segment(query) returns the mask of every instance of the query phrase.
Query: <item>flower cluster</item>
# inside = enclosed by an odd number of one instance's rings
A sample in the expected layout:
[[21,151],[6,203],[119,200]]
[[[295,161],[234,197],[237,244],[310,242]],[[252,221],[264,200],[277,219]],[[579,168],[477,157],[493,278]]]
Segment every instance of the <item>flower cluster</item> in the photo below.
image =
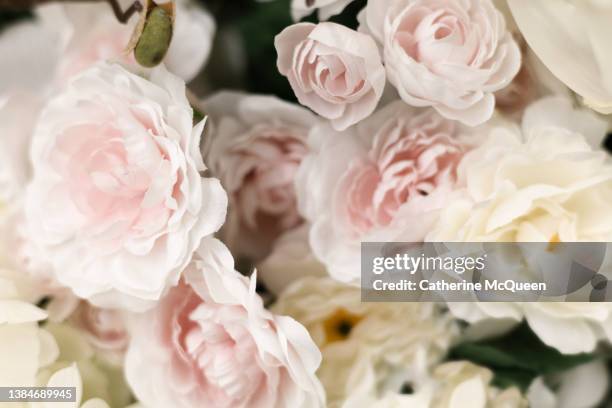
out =
[[[249,0],[243,11],[196,0],[109,0],[107,4],[49,1],[32,9],[30,18],[6,24],[0,0],[0,256],[0,387],[76,387],[76,400],[65,406],[89,408],[324,408],[597,407],[609,396],[609,348],[612,343],[611,303],[551,302],[362,302],[360,287],[363,242],[542,242],[551,247],[564,242],[612,242],[612,165],[605,147],[612,109],[609,30],[612,8],[603,1],[568,1],[553,6],[546,0],[378,0]],[[611,265],[607,257],[594,285],[604,291]],[[138,55],[144,48],[159,65],[143,67]],[[252,20],[258,33],[274,26],[274,35],[253,38]],[[534,268],[530,262],[509,257],[524,269]],[[23,408],[53,404],[23,402]]]

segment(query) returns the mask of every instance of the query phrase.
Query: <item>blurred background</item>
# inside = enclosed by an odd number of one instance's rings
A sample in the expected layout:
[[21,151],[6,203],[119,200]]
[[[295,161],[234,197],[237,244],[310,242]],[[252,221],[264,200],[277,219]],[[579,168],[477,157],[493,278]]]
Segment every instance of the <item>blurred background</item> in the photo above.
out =
[[[295,97],[286,79],[279,74],[276,68],[276,52],[274,46],[274,37],[287,26],[293,23],[290,14],[290,0],[269,0],[265,1],[247,0],[194,0],[201,3],[215,18],[217,25],[214,48],[208,62],[214,61],[214,64],[209,63],[198,77],[190,83],[190,87],[197,95],[204,95],[218,89],[234,89],[256,93],[273,94],[289,101],[295,101]],[[330,19],[352,28],[357,28],[357,14],[366,4],[368,0],[356,0],[341,14]],[[0,32],[14,22],[35,17],[30,12],[10,12],[0,9]],[[303,20],[317,22],[316,13]]]

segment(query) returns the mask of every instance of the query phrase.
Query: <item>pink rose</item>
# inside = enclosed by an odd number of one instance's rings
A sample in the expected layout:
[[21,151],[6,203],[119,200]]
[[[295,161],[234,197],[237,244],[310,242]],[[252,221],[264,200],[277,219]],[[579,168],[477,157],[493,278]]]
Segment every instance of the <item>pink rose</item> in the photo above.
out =
[[204,122],[193,126],[193,112],[186,98],[184,82],[160,67],[152,71],[149,80],[133,74],[118,65],[100,63],[78,76],[45,107],[35,131],[31,153],[35,173],[26,193],[27,235],[42,257],[52,265],[57,281],[73,290],[75,294],[101,307],[141,310],[151,306],[171,287],[178,283],[180,274],[203,238],[219,229],[225,218],[227,197],[218,180],[199,176],[206,169],[198,148]]
[[521,63],[520,51],[511,34],[507,31],[503,15],[496,9],[490,0],[462,0],[450,1],[428,0],[370,0],[360,18],[362,22],[360,29],[373,35],[384,49],[384,60],[390,82],[396,87],[402,99],[410,105],[420,107],[431,106],[444,116],[472,126],[483,123],[489,119],[493,113],[495,105],[494,93],[509,84],[519,70]]
[[275,37],[275,45],[278,55],[277,65],[280,73],[287,77],[300,103],[310,108],[318,114],[330,120],[335,130],[343,130],[369,116],[375,109],[382,95],[385,84],[385,73],[376,44],[369,36],[354,31],[336,23],[321,23],[317,25],[309,23],[300,23],[288,27]]
[[294,228],[303,222],[297,210],[294,185],[295,174],[303,158],[307,153],[306,141],[309,130],[317,121],[316,116],[303,108],[272,97],[222,92],[204,102],[204,109],[210,116],[213,130],[205,148],[207,160],[215,176],[219,177],[230,198],[230,208],[227,222],[223,230],[223,237],[234,253],[257,259],[266,256],[274,242],[283,232]]
[[430,110],[418,111],[398,101],[381,110],[350,132],[338,133],[327,127],[316,128],[311,132],[313,152],[302,162],[296,181],[298,201],[301,211],[311,224],[310,243],[315,256],[326,265],[331,276],[344,282],[359,282],[360,242],[365,241],[421,241],[435,220],[439,209],[444,206],[449,195],[455,188],[457,164],[467,147],[467,142],[462,142],[459,126],[455,122],[447,120]]
[[242,408],[324,407],[324,392],[314,373],[320,364],[321,355],[305,328],[289,317],[277,316],[264,309],[261,298],[255,293],[255,280],[250,280],[235,271],[232,256],[220,241],[208,239],[197,253],[191,265],[185,272],[185,282],[175,288],[152,310],[137,318],[131,330],[132,339],[126,357],[126,377],[137,398],[146,406],[152,408],[194,408],[199,407]]

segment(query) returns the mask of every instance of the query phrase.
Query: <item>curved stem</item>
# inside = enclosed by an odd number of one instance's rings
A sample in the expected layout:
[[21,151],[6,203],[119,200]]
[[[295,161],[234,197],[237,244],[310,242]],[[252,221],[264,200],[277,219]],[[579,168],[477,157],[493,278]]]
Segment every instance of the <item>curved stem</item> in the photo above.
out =
[[125,24],[129,20],[131,16],[137,12],[141,12],[143,9],[143,5],[139,0],[135,0],[125,11],[122,10],[120,5],[117,0],[108,0],[114,12],[116,17],[121,23]]
[[104,1],[110,4],[117,19],[122,23],[126,23],[132,15],[143,10],[142,4],[139,0],[135,0],[126,10],[122,10],[121,6],[117,0],[0,0],[0,10],[9,10],[13,11],[22,10],[28,10],[44,3],[57,2],[77,3],[78,2],[99,2]]

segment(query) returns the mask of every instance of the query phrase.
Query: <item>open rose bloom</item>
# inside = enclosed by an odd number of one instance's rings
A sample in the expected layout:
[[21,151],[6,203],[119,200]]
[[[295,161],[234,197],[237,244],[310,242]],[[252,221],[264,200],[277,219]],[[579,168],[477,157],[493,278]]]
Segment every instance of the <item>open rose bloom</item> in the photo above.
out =
[[201,405],[215,407],[320,407],[324,399],[321,385],[313,375],[320,362],[320,353],[304,328],[291,318],[274,315],[265,309],[254,288],[255,280],[251,281],[235,272],[231,254],[219,241],[210,240],[203,243],[184,275],[184,282],[174,289],[151,311],[139,317],[132,330],[132,340],[126,362],[127,378],[136,393],[147,406],[195,407]]
[[33,136],[32,151],[34,175],[27,194],[26,214],[29,237],[51,264],[58,281],[73,290],[78,296],[89,299],[100,306],[139,309],[149,306],[161,297],[169,287],[177,284],[181,273],[202,238],[215,232],[225,220],[227,198],[218,180],[199,176],[205,168],[199,149],[199,141],[205,122],[193,126],[193,113],[185,97],[183,82],[162,68],[155,70],[148,81],[127,71],[119,65],[100,64],[76,77],[63,92],[51,101],[42,114]]
[[300,209],[311,224],[310,244],[314,253],[327,267],[330,274],[341,281],[356,283],[359,279],[360,243],[364,241],[419,241],[423,239],[453,190],[456,182],[456,169],[460,159],[469,148],[471,139],[457,123],[447,120],[433,111],[421,111],[411,108],[399,101],[389,105],[350,132],[339,133],[326,126],[312,129],[311,136],[312,152],[302,163],[296,182]]
[[390,82],[396,87],[402,99],[411,106],[431,106],[444,116],[471,125],[481,124],[491,117],[495,104],[494,92],[504,88],[520,70],[520,53],[517,45],[508,31],[503,17],[490,0],[467,0],[449,1],[427,0],[371,0],[364,11],[362,29],[370,33],[379,41],[384,51],[384,60]]
[[318,123],[317,118],[307,110],[272,97],[223,92],[213,96],[205,101],[205,109],[210,114],[211,128],[210,135],[205,148],[206,159],[212,170],[220,179],[223,186],[231,197],[228,218],[221,233],[224,239],[235,253],[257,259],[267,256],[275,242],[283,233],[294,230],[304,223],[298,211],[294,180],[300,164],[308,152],[307,139],[311,127]]
[[[72,402],[17,401],[18,407],[137,408],[593,408],[612,405],[612,281],[612,1],[606,0],[163,0],[45,1],[0,0],[0,387],[68,387],[76,393]],[[531,291],[527,284],[549,285]]]
[[275,44],[279,55],[278,64],[279,72],[287,77],[299,101],[320,115],[331,120],[333,127],[338,130],[343,130],[360,121],[372,113],[381,98],[385,83],[385,74],[376,45],[369,36],[354,32],[341,25],[330,23],[322,23],[318,25],[302,23],[287,28],[275,38]]

